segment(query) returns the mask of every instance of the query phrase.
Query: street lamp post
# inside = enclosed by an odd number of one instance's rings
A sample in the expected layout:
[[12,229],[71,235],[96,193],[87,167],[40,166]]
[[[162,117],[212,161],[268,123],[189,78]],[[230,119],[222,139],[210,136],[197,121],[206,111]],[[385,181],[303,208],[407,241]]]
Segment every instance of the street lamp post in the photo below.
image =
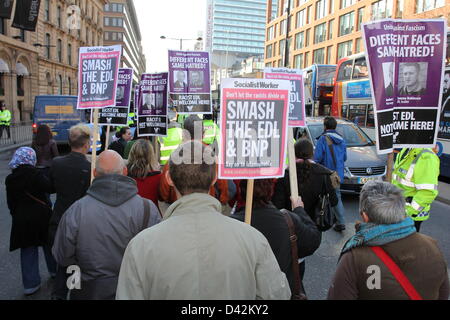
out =
[[199,41],[203,40],[202,36],[195,39],[178,38],[168,38],[164,36],[160,36],[160,39],[165,40],[163,39],[174,40],[178,40],[180,43],[180,50],[184,50],[182,48],[183,44],[183,40],[194,41],[192,40]]

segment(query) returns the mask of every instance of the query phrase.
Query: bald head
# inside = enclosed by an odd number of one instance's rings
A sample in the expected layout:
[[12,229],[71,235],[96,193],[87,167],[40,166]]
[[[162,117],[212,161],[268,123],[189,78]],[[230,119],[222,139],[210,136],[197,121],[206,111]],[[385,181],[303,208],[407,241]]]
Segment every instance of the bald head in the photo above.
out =
[[94,174],[95,177],[111,174],[127,175],[127,168],[121,156],[116,152],[112,150],[107,150],[102,152],[97,159]]

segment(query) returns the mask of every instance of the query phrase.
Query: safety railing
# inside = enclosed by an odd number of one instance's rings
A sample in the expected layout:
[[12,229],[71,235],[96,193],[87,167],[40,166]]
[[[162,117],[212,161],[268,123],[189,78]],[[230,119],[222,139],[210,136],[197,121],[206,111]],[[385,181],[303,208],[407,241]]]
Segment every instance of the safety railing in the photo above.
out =
[[31,144],[33,136],[32,127],[32,122],[30,121],[28,122],[12,123],[9,127],[9,133],[7,127],[0,128],[0,148],[7,146],[18,144],[22,144],[28,142]]

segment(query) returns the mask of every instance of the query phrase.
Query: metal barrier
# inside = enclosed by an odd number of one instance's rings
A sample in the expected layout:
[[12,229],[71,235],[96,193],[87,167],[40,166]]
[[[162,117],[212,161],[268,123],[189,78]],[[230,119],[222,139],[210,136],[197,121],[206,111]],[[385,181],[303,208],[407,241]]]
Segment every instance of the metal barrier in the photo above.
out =
[[6,129],[2,129],[2,135],[0,139],[0,148],[3,147],[12,145],[17,144],[22,144],[28,142],[31,144],[33,136],[32,127],[32,121],[27,121],[29,122],[12,123],[10,127],[10,138],[8,137],[8,133]]

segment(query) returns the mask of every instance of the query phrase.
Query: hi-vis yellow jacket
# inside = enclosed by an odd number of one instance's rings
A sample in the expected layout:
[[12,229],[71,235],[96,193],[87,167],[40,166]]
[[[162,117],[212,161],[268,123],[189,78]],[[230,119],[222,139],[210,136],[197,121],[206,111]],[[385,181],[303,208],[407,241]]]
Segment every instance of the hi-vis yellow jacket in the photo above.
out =
[[183,140],[183,130],[177,127],[173,127],[168,129],[167,136],[165,137],[159,137],[158,140],[160,144],[160,164],[165,165],[168,161],[172,152],[176,150]]
[[434,201],[438,194],[438,180],[440,169],[440,160],[436,154],[431,149],[421,148],[416,148],[410,149],[404,148],[398,155],[395,162],[392,178],[392,183],[403,190],[407,203],[406,210],[408,215],[415,221],[423,221],[428,220],[431,203]]

